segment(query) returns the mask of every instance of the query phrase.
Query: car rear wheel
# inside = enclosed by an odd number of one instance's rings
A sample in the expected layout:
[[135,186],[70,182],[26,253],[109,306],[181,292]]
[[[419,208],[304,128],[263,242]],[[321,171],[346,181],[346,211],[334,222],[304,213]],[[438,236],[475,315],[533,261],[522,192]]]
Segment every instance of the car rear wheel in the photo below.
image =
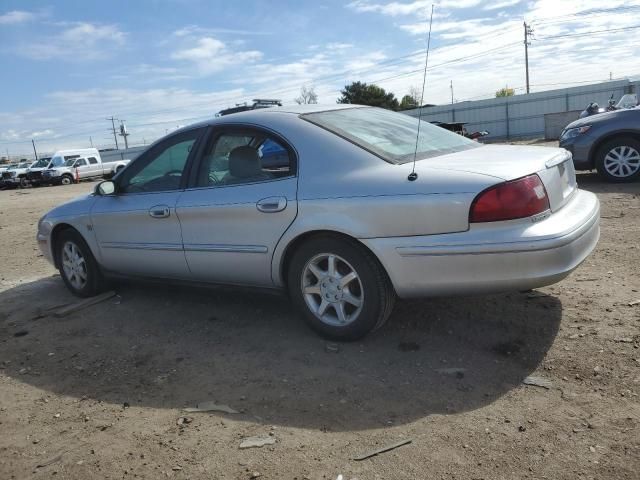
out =
[[608,141],[599,149],[596,161],[596,167],[599,175],[608,181],[619,183],[632,181],[640,176],[640,141],[629,137],[622,137]]
[[330,235],[325,235],[312,238],[297,249],[291,260],[288,275],[288,285],[291,297],[296,306],[303,314],[309,326],[325,337],[340,340],[357,340],[383,325],[391,313],[395,299],[395,294],[388,278],[382,267],[372,255],[356,242]]
[[97,263],[90,249],[80,234],[74,230],[70,229],[62,232],[56,242],[57,252],[57,256],[60,274],[65,284],[73,294],[82,297],[89,297],[97,294],[104,290],[104,279]]

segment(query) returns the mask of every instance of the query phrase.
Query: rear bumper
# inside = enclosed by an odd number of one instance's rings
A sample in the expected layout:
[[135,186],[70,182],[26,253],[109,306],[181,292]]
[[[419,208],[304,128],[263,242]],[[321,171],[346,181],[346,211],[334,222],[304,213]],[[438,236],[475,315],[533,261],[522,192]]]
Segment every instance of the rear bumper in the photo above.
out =
[[589,192],[577,190],[565,206],[542,221],[534,223],[529,219],[489,224],[475,224],[466,232],[418,237],[382,238],[362,240],[378,257],[388,273],[399,297],[418,297],[489,293],[529,289],[556,283],[568,275],[589,255],[596,245],[599,237],[599,203],[596,196]]

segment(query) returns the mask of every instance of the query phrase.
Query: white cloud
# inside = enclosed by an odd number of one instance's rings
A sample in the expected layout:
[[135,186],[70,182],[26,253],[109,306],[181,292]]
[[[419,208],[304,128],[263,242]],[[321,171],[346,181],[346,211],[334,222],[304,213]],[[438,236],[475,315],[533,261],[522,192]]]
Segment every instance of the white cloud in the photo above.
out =
[[30,43],[21,44],[16,47],[16,52],[21,55],[36,60],[46,60],[59,59],[69,61],[94,60],[109,56],[120,47],[124,45],[127,35],[114,25],[103,25],[86,22],[69,23],[58,24],[63,30],[59,33],[50,37],[37,39]]
[[[399,16],[416,14],[422,12],[430,12],[431,6],[435,2],[432,0],[421,0],[405,3],[395,1],[384,3],[373,3],[368,0],[355,0],[346,5],[350,8],[358,12],[372,12],[394,17]],[[441,0],[436,6],[435,10],[443,9],[461,9],[474,7],[482,3],[482,0]]]
[[483,6],[483,10],[497,10],[515,6],[521,3],[524,0],[504,0],[493,3],[489,3]]
[[10,11],[4,14],[0,15],[0,25],[12,25],[19,24],[31,21],[35,19],[36,15],[33,13],[25,11],[13,10],[15,11]]
[[201,75],[208,75],[219,72],[232,66],[245,64],[257,61],[263,56],[262,52],[256,50],[240,51],[233,51],[223,42],[213,37],[203,37],[195,40],[195,46],[179,49],[170,54],[172,59],[191,63]]

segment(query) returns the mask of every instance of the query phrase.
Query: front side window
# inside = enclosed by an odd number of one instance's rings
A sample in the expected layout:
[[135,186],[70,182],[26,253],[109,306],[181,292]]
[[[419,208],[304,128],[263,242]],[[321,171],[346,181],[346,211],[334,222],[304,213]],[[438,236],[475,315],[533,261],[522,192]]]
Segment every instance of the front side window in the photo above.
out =
[[202,187],[234,185],[267,181],[289,176],[292,172],[292,155],[281,141],[267,134],[257,131],[253,132],[230,132],[219,135],[205,154],[198,173],[197,187]]
[[90,157],[88,158],[89,164],[97,164],[97,159],[94,157]]
[[363,108],[351,108],[305,114],[300,117],[342,137],[389,162],[401,164],[413,161],[415,151],[418,160],[456,152],[481,146],[477,143],[425,121],[420,122],[418,147],[416,153],[416,139],[418,135],[418,119],[408,115],[378,108],[367,107]]
[[140,193],[177,190],[181,188],[181,180],[189,157],[193,147],[202,130],[198,129],[178,134],[159,144],[147,153],[137,159],[130,167],[125,170],[119,180],[119,193]]
[[87,164],[86,160],[84,159],[79,159],[78,161],[77,159],[75,166],[77,167],[86,166]]

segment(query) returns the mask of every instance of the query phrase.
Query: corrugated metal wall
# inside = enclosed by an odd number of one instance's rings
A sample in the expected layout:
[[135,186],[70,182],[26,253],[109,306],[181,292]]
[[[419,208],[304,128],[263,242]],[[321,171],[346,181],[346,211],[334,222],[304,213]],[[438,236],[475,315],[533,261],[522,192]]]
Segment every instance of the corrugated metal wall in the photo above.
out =
[[[626,93],[640,93],[640,79],[631,80],[625,79],[575,87],[521,95],[511,97],[472,101],[423,108],[421,118],[428,121],[459,122],[467,122],[467,131],[489,130],[490,134],[487,138],[500,139],[535,137],[543,137],[545,133],[544,114],[582,110],[591,102],[596,102],[602,106],[606,106],[611,94],[616,101]],[[420,116],[420,108],[402,112],[415,117]]]

